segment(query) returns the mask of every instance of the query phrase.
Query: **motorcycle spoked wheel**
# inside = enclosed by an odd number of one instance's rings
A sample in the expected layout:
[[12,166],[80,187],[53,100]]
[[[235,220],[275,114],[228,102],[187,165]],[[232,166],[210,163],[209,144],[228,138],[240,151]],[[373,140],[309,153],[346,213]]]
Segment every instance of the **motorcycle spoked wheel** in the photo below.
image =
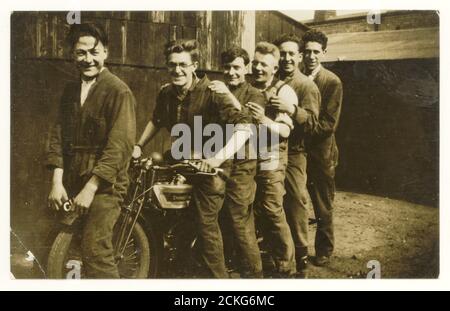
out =
[[[83,269],[81,250],[81,233],[77,230],[63,230],[58,233],[55,239],[50,250],[47,263],[47,274],[49,278],[56,279],[63,279],[84,278],[85,276]],[[148,237],[140,224],[136,223],[129,241],[125,249],[123,258],[117,262],[120,277],[134,279],[154,277],[156,265],[153,262],[156,258],[151,249]]]

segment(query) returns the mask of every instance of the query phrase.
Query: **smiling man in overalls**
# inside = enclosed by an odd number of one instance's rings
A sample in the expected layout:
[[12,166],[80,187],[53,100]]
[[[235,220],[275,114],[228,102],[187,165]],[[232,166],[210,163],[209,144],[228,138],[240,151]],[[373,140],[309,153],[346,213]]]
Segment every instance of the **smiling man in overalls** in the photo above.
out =
[[136,127],[135,116],[135,99],[127,85],[105,67],[104,63],[108,55],[108,39],[103,29],[96,24],[86,23],[72,25],[68,38],[73,59],[80,73],[80,79],[67,85],[62,96],[56,123],[51,132],[46,164],[53,172],[52,186],[48,199],[50,207],[56,210],[61,209],[64,202],[71,198],[76,211],[85,217],[82,233],[82,254],[84,274],[88,278],[120,278],[113,254],[112,235],[114,226],[120,214],[120,204],[126,193],[128,183],[127,170],[135,140]]

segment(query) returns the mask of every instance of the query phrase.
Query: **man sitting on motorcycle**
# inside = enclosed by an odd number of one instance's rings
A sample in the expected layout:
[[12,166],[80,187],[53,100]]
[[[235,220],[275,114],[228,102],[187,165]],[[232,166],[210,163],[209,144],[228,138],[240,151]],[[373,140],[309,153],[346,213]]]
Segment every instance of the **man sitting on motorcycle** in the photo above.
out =
[[[206,159],[202,156],[205,167],[213,168],[220,167],[225,175],[229,175],[232,165],[232,157],[245,143],[252,134],[247,125],[252,121],[249,117],[236,108],[232,98],[225,94],[217,94],[208,88],[210,82],[206,75],[202,77],[197,76],[196,71],[199,65],[199,52],[196,40],[180,40],[171,42],[166,46],[165,53],[167,67],[172,83],[163,86],[157,97],[152,119],[148,123],[133,152],[133,157],[141,157],[142,147],[153,138],[160,128],[167,128],[170,132],[175,125],[186,124],[194,135],[202,132],[209,125],[219,125],[225,134],[226,124],[235,124],[233,133],[230,139],[223,138],[225,145],[212,156]],[[221,176],[215,175],[213,176],[204,176],[195,181],[193,193],[191,200],[197,226],[201,256],[208,270],[209,276],[220,278],[229,278],[225,265],[222,235],[219,227],[218,216],[224,200],[226,182]],[[202,152],[204,146],[200,146],[201,150],[194,150]],[[200,116],[203,122],[198,122]]]

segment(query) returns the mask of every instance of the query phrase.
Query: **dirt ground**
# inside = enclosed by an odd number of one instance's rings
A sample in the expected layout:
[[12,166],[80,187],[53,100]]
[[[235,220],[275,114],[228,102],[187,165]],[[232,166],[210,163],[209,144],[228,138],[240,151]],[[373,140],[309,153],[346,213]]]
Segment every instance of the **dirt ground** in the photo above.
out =
[[[326,278],[333,279],[366,278],[368,273],[372,268],[367,267],[368,261],[377,260],[380,265],[381,278],[436,278],[439,274],[439,209],[376,196],[343,192],[337,192],[335,203],[335,251],[330,265],[323,267],[310,266],[307,273],[307,279]],[[18,258],[21,263],[21,271],[12,267],[15,276],[19,278],[36,278],[43,277],[41,273],[32,272],[32,263],[22,259],[23,255],[19,253]],[[314,256],[314,240],[316,225],[312,224],[309,231],[310,254]],[[17,262],[14,254],[12,254],[12,263]],[[312,207],[310,218],[314,218]],[[231,276],[237,278],[238,274]]]
[[[377,260],[380,264],[381,278],[436,278],[439,274],[439,213],[437,208],[430,207],[381,197],[344,192],[337,192],[335,206],[335,238],[336,242],[334,255],[329,266],[325,267],[316,267],[311,265],[308,272],[308,278],[366,278],[368,272],[373,268],[367,268],[367,263],[371,260]],[[313,245],[316,226],[310,225],[310,254],[314,255]]]

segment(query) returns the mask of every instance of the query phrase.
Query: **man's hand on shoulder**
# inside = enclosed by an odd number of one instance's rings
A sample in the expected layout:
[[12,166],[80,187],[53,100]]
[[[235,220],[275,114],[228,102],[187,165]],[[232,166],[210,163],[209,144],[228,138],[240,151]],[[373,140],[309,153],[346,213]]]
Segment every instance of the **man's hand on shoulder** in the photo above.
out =
[[264,123],[265,117],[265,109],[259,105],[255,103],[251,102],[247,102],[246,106],[249,110],[253,118],[259,123]]
[[270,106],[271,106],[275,109],[281,112],[285,112],[290,116],[292,116],[294,114],[295,110],[295,105],[289,102],[281,97],[274,95],[276,96],[272,96],[270,100]]
[[213,80],[215,81],[211,81],[211,82],[208,86],[209,89],[215,93],[220,94],[230,94],[231,92],[228,88],[224,82],[217,80]]

